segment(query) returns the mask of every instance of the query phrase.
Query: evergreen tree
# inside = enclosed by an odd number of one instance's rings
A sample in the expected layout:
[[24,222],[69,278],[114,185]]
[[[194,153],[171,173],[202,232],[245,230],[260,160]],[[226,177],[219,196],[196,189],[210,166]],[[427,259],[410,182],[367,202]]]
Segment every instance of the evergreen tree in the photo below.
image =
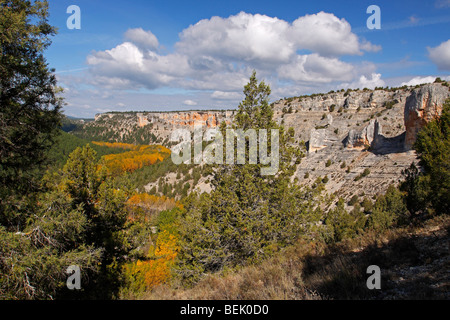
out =
[[443,105],[442,113],[440,117],[430,122],[419,131],[414,147],[418,154],[420,170],[414,163],[408,169],[404,171],[405,179],[400,188],[407,193],[406,201],[409,211],[415,215],[420,214],[425,215],[432,214],[448,214],[450,211],[450,149],[450,100]]
[[[268,102],[270,88],[263,82],[258,83],[254,72],[244,90],[245,98],[240,105],[231,129],[254,129],[279,129],[279,171],[274,175],[264,175],[260,172],[263,165],[259,160],[257,164],[249,164],[247,159],[251,146],[246,140],[246,164],[225,164],[214,167],[213,190],[210,194],[197,195],[193,193],[187,199],[185,205],[186,209],[180,225],[180,233],[181,237],[178,270],[184,280],[194,283],[203,273],[217,271],[227,267],[232,267],[257,261],[269,254],[278,247],[291,243],[300,236],[309,234],[318,220],[314,197],[320,192],[320,188],[304,190],[291,184],[290,180],[295,168],[295,160],[301,156],[301,152],[292,145],[292,130],[287,132],[273,121],[273,111]],[[226,127],[222,124],[221,129],[225,136]],[[268,140],[268,149],[275,142]]]
[[60,125],[62,100],[56,96],[59,90],[56,85],[56,78],[51,72],[43,55],[44,51],[50,44],[50,36],[55,35],[55,29],[47,23],[48,5],[46,1],[4,0],[0,0],[0,144],[0,223],[8,228],[14,229],[19,224],[23,225],[26,218],[26,210],[21,210],[24,206],[23,196],[35,191],[37,184],[38,169],[46,161],[46,152],[50,147]]
[[73,208],[80,208],[88,223],[85,232],[85,243],[101,250],[100,270],[95,277],[91,277],[91,281],[86,289],[86,297],[99,298],[112,298],[117,294],[120,284],[121,265],[126,259],[127,253],[133,249],[126,240],[127,212],[125,208],[125,202],[129,193],[127,189],[116,187],[111,179],[108,179],[103,170],[99,169],[95,151],[88,145],[72,152],[62,172],[63,178],[61,187],[69,194]]

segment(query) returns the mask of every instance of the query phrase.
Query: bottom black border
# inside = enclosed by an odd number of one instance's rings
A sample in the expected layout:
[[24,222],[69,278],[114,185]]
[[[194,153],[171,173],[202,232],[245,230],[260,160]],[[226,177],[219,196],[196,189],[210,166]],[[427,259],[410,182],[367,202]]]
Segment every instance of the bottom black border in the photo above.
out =
[[[150,319],[161,316],[165,319],[305,319],[313,317],[320,318],[341,315],[345,317],[365,318],[382,317],[396,315],[403,316],[417,316],[419,312],[432,310],[435,315],[439,310],[446,311],[449,305],[448,301],[417,300],[411,301],[357,301],[353,300],[337,301],[281,301],[277,300],[247,301],[210,300],[154,301],[132,301],[122,300],[120,301],[0,301],[0,307],[3,314],[7,311],[14,315],[26,316],[63,317],[68,316],[80,319],[87,317],[101,317],[100,319],[111,316],[117,319],[123,318],[127,320],[131,317]],[[257,314],[247,314],[250,310],[261,311]],[[181,314],[188,309],[181,309],[190,307],[188,314]],[[212,315],[208,312],[214,308]],[[191,313],[197,309],[196,315]]]

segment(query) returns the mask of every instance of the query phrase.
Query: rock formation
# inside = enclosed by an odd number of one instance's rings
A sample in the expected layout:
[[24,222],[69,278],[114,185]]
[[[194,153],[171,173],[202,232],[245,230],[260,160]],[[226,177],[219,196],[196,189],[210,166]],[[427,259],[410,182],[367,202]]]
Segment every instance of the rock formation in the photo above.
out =
[[429,122],[437,117],[439,117],[442,111],[442,107],[446,99],[450,97],[449,88],[441,85],[428,84],[414,90],[406,100],[404,112],[404,121],[406,130],[405,143],[405,147],[407,150],[411,149],[416,139],[418,131]]
[[333,136],[331,132],[328,131],[330,130],[324,129],[312,129],[310,133],[310,137],[308,149],[309,152],[314,152],[318,150],[322,149],[328,146],[332,143],[337,141],[337,138]]

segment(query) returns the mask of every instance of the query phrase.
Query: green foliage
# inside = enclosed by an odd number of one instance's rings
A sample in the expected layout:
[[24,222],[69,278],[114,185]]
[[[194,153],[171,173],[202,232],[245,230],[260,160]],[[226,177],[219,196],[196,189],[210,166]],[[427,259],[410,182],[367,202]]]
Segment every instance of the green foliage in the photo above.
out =
[[234,128],[252,129],[265,129],[278,128],[280,132],[280,167],[277,175],[265,176],[261,174],[261,164],[227,165],[216,167],[212,183],[213,191],[209,194],[204,193],[200,195],[193,193],[186,199],[184,212],[180,224],[180,250],[177,271],[186,284],[196,282],[205,272],[212,272],[261,260],[280,246],[286,246],[302,235],[306,236],[312,233],[318,220],[318,214],[314,199],[322,190],[320,186],[315,189],[303,189],[290,183],[290,178],[294,171],[293,158],[301,156],[299,150],[290,145],[292,137],[272,120],[273,111],[268,102],[270,88],[262,82],[259,85],[254,72],[244,90],[245,98],[240,105],[235,119]]
[[392,109],[395,104],[399,103],[400,102],[396,99],[390,101],[388,101],[384,103],[384,107],[388,110]]
[[364,211],[366,214],[371,213],[371,212],[373,208],[373,204],[371,200],[367,197],[364,197],[364,198],[361,204],[364,209]]
[[373,207],[372,213],[370,215],[368,221],[368,227],[375,230],[380,231],[386,230],[391,227],[395,224],[405,224],[408,220],[408,213],[405,201],[404,196],[401,191],[392,185],[390,185],[386,192],[386,194],[378,197]]
[[418,154],[419,164],[423,169],[422,173],[413,163],[408,170],[405,170],[405,180],[400,188],[408,193],[407,200],[408,209],[414,214],[448,214],[450,211],[450,138],[450,100],[443,105],[442,115],[437,119],[430,122],[419,131],[414,147]]
[[348,201],[348,205],[353,206],[359,202],[359,197],[357,195],[353,195],[349,202]]
[[87,276],[96,274],[101,255],[101,250],[91,245],[87,245],[85,241],[85,231],[88,226],[88,222],[81,209],[73,207],[66,194],[62,194],[55,190],[42,195],[39,200],[39,205],[35,207],[35,213],[23,231],[15,233],[7,232],[4,227],[0,227],[0,243],[2,263],[0,267],[0,299],[51,299],[64,296],[69,297],[71,292],[66,288],[65,283],[68,275],[64,272],[69,265],[81,265],[82,281],[84,285]]
[[345,210],[345,202],[343,198],[340,198],[337,203],[335,208],[331,210],[326,214],[325,223],[327,230],[328,238],[325,239],[329,242],[337,242],[342,240],[346,238],[353,238],[356,234],[356,224],[357,220]]
[[69,194],[73,206],[81,209],[88,222],[88,226],[85,231],[86,242],[102,251],[99,274],[87,285],[86,296],[109,298],[114,297],[120,285],[120,269],[127,252],[131,249],[126,241],[124,230],[125,230],[127,213],[125,209],[125,203],[128,192],[125,186],[119,188],[113,182],[105,176],[104,172],[97,170],[98,164],[94,150],[89,145],[82,148],[77,148],[70,156],[62,171],[62,187]]
[[[62,100],[57,97],[59,90],[56,86],[56,78],[49,69],[43,54],[50,44],[50,37],[55,34],[55,29],[48,24],[47,2],[37,1],[32,2],[21,0],[1,0],[0,5],[1,10],[0,19],[0,171],[0,216],[7,206],[18,207],[17,199],[37,189],[40,174],[39,170],[46,161],[46,152],[50,147],[60,124]],[[12,225],[19,221],[10,221]]]
[[358,181],[363,178],[369,175],[370,173],[370,169],[366,168],[361,174],[356,177],[355,177],[354,181]]
[[67,161],[70,153],[71,153],[78,147],[82,147],[90,144],[90,147],[96,152],[96,160],[99,160],[103,156],[109,154],[125,153],[127,150],[119,148],[115,148],[104,146],[100,146],[95,144],[91,144],[90,141],[86,140],[60,130],[60,134],[57,136],[53,145],[50,149],[47,154],[48,157],[49,169],[55,171],[62,168]]

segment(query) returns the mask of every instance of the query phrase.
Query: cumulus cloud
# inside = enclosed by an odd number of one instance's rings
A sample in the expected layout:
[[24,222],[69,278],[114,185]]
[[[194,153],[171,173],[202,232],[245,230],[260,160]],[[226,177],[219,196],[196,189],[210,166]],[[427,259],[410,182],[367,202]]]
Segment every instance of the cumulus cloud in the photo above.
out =
[[134,43],[145,49],[153,50],[154,51],[158,48],[159,44],[159,43],[155,35],[150,31],[146,31],[141,28],[136,28],[134,29],[130,29],[125,32],[125,38]]
[[321,55],[326,56],[355,55],[361,54],[358,38],[355,34],[351,32],[351,25],[344,19],[340,19],[332,14],[323,12],[298,18],[294,21],[290,30],[293,36],[292,39],[299,49],[308,49]]
[[415,77],[406,82],[402,82],[401,85],[402,86],[406,85],[407,86],[413,86],[425,83],[432,83],[435,81],[436,77],[432,76],[428,76],[424,77],[416,76],[418,77]]
[[370,52],[378,52],[382,50],[382,47],[379,45],[375,45],[365,40],[363,40],[360,45],[360,48],[365,51]]
[[363,73],[357,71],[354,64],[342,61],[340,57],[344,55],[362,55],[363,51],[376,52],[382,48],[360,38],[351,31],[351,25],[344,19],[340,19],[330,13],[320,12],[316,14],[300,17],[291,23],[278,18],[265,15],[242,13],[225,18],[217,17],[202,20],[182,31],[172,53],[162,54],[158,52],[159,41],[154,34],[141,28],[131,29],[125,32],[126,41],[109,50],[94,52],[86,58],[92,75],[91,83],[109,88],[127,89],[171,87],[189,90],[202,90],[214,92],[209,96],[216,100],[234,100],[237,96],[237,90],[241,91],[253,69],[257,70],[259,75],[263,74],[274,79],[276,84],[283,80],[293,84],[325,84],[358,81],[381,81],[360,77]]
[[381,78],[381,74],[377,73],[373,73],[369,75],[361,75],[357,81],[354,81],[348,84],[344,84],[341,86],[345,88],[349,88],[358,89],[356,88],[362,89],[364,88],[373,89],[376,87],[383,87],[385,86],[385,82]]
[[[413,86],[428,83],[432,83],[435,81],[437,77],[435,76],[417,76],[412,78],[408,81],[403,82],[399,85],[402,86],[406,85],[409,86]],[[438,76],[442,79],[440,80],[450,81],[450,76]]]
[[450,71],[450,39],[433,48],[429,47],[427,47],[429,53],[429,57],[433,63],[435,63],[439,70],[441,70]]
[[351,80],[353,69],[352,65],[341,61],[335,58],[326,58],[314,53],[309,55],[298,55],[290,64],[282,65],[278,70],[278,75],[282,78],[303,82],[320,82],[325,83],[333,81],[346,81]]
[[210,19],[204,19],[182,31],[180,35],[180,41],[176,45],[178,50],[190,56],[205,55],[215,57],[227,61],[241,61],[261,63],[275,63],[286,62],[295,52],[292,42],[288,37],[289,24],[285,21],[259,14],[253,15],[242,12],[237,15],[228,18],[214,17]]

